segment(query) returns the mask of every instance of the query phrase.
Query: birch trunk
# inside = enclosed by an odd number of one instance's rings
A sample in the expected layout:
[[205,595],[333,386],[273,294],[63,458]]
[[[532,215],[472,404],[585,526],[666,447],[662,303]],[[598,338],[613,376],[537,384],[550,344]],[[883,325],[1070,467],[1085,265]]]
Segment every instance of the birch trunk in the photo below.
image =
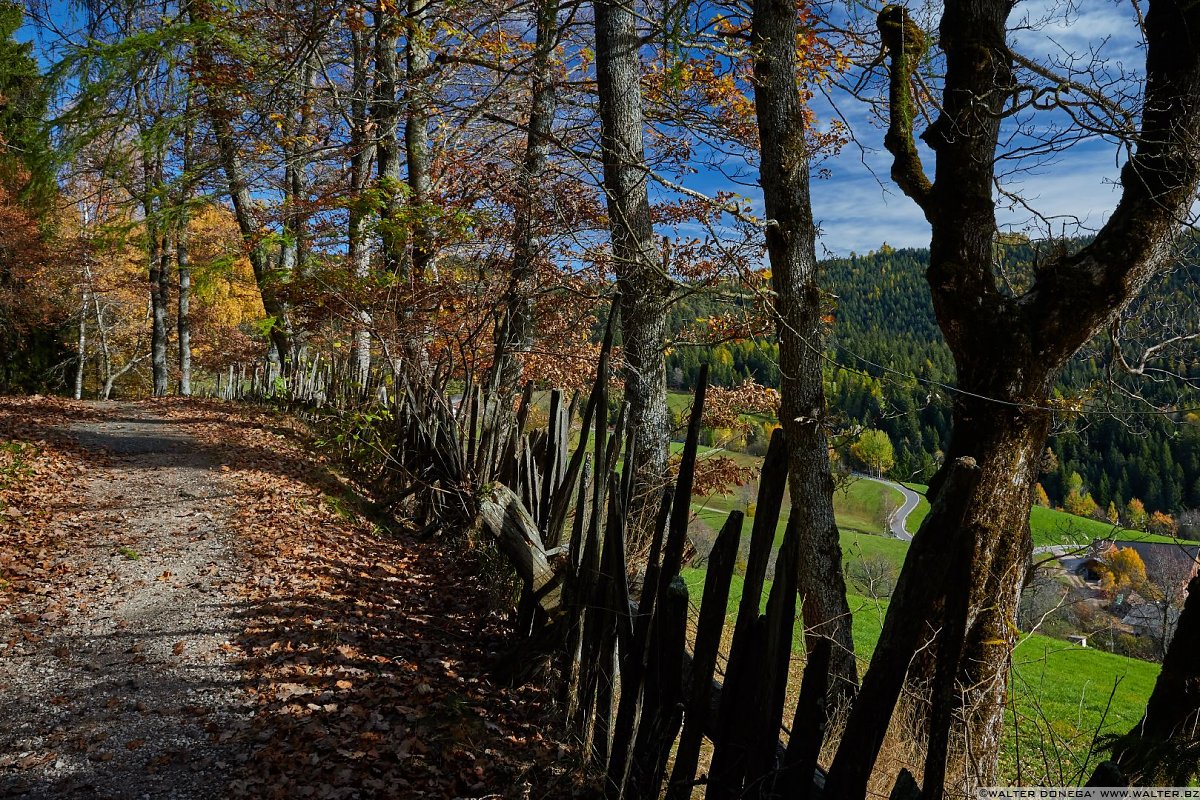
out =
[[[351,122],[350,197],[348,228],[348,251],[353,276],[361,287],[370,275],[369,213],[362,195],[368,184],[376,147],[368,129],[369,123],[368,83],[369,55],[367,33],[358,26],[352,29],[352,75],[350,113]],[[369,309],[358,305],[352,311],[354,320],[351,365],[359,385],[365,385],[370,370],[372,317]]]
[[169,278],[170,256],[168,238],[158,235],[157,226],[148,225],[151,240],[149,276],[152,324],[151,358],[153,382],[153,393],[155,397],[164,397],[168,392],[169,369],[167,352],[168,344],[168,326]]
[[77,343],[78,362],[74,380],[74,390],[73,395],[75,400],[80,400],[82,396],[86,359],[86,324],[90,302],[89,297],[89,291],[86,286],[82,291]]

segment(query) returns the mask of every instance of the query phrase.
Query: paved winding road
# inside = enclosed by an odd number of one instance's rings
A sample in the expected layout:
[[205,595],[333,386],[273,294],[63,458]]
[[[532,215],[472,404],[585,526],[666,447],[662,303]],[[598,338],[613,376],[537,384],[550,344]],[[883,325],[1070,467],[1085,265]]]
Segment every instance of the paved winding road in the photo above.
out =
[[912,536],[906,528],[907,520],[912,511],[916,508],[921,498],[917,493],[898,483],[888,480],[876,478],[855,472],[855,477],[881,484],[901,492],[904,497],[904,504],[890,516],[889,521],[890,531],[894,537],[906,541],[912,541]]

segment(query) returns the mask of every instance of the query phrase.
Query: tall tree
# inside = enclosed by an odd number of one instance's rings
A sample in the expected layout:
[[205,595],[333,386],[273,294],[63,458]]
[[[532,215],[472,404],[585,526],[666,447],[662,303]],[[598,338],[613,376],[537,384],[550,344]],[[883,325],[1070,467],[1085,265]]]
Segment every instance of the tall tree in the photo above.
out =
[[53,155],[46,127],[48,91],[30,43],[17,41],[14,36],[23,24],[24,16],[22,5],[11,0],[0,0],[0,181],[32,211],[41,214],[47,213],[55,196]]
[[[144,220],[147,248],[151,318],[151,358],[153,394],[157,397],[165,396],[168,390],[169,368],[167,350],[169,344],[168,309],[170,298],[170,269],[171,259],[169,231],[162,213],[164,186],[163,162],[165,157],[162,147],[155,143],[148,129],[142,129],[142,163],[143,181],[139,192],[145,215]],[[139,107],[139,116],[144,112]]]
[[436,257],[428,218],[432,197],[432,157],[429,138],[429,116],[428,77],[431,69],[429,40],[430,32],[428,7],[430,0],[408,0],[408,16],[406,22],[406,59],[407,73],[405,85],[405,146],[409,200],[415,211],[412,236],[412,264],[414,276],[424,280]]
[[824,345],[819,272],[815,249],[816,230],[811,209],[806,116],[797,83],[797,45],[799,33],[795,0],[755,0],[753,7],[754,95],[761,151],[760,176],[767,220],[766,233],[779,343],[780,395],[779,418],[788,443],[791,520],[800,532],[801,555],[798,560],[799,586],[810,652],[820,637],[832,640],[831,687],[837,693],[851,694],[857,689],[857,673],[849,607],[841,563],[841,547],[832,501],[834,485],[830,469],[826,406],[823,383]]
[[[131,74],[140,158],[139,175],[132,183],[132,193],[142,206],[148,265],[151,318],[151,358],[153,394],[157,397],[165,396],[169,389],[169,365],[168,361],[171,246],[171,225],[168,219],[171,200],[167,185],[167,163],[171,121],[177,111],[173,106],[178,74],[170,60],[170,52],[147,49],[144,59],[147,63]],[[136,28],[147,23],[138,6],[129,8],[121,22],[125,28],[122,32],[128,38]]]
[[[48,92],[30,44],[18,42],[14,36],[24,21],[21,4],[0,0],[0,350],[5,354],[0,369],[0,390],[10,390],[19,386],[38,387],[43,379],[42,373],[60,353],[57,334],[47,317],[61,313],[58,282],[50,279],[66,271],[46,269],[54,256],[49,212],[55,197],[53,154],[45,128]],[[86,308],[89,294],[85,285],[81,290],[80,336],[85,336]]]
[[278,274],[283,280],[297,270],[305,269],[308,244],[308,224],[309,188],[308,171],[310,164],[311,137],[315,119],[314,100],[318,50],[324,21],[314,7],[306,9],[302,6],[295,9],[299,17],[294,24],[282,24],[284,61],[290,62],[275,82],[275,94],[281,101],[279,133],[284,167],[281,188],[282,202],[280,212],[280,244],[278,258]]
[[639,499],[632,509],[632,519],[643,521],[634,528],[648,529],[655,493],[666,476],[670,420],[667,404],[664,344],[666,329],[665,304],[672,286],[655,239],[647,188],[649,173],[645,157],[641,82],[640,38],[633,0],[594,0],[596,59],[605,194],[607,199],[613,266],[621,294],[620,311],[626,401],[630,404],[629,422],[634,430],[634,496]]
[[245,170],[234,122],[235,116],[228,97],[231,85],[228,65],[218,62],[215,45],[218,38],[220,22],[210,0],[186,0],[186,12],[190,22],[199,27],[194,42],[196,71],[206,99],[206,110],[218,148],[219,160],[224,171],[232,205],[268,318],[268,333],[275,358],[283,372],[290,371],[295,355],[290,313],[273,270],[265,235],[253,213],[254,201]]
[[173,234],[175,245],[176,266],[178,275],[177,323],[179,382],[178,389],[180,395],[186,397],[191,395],[192,359],[191,330],[191,288],[190,244],[188,234],[188,225],[191,216],[190,207],[195,179],[192,172],[194,166],[193,149],[194,120],[193,116],[190,86],[186,91],[181,148],[181,167],[176,205],[176,219]]
[[558,37],[559,0],[539,0],[535,7],[535,47],[529,70],[530,101],[524,156],[519,172],[512,247],[512,268],[501,317],[496,329],[496,354],[493,367],[493,397],[500,400],[493,412],[492,426],[505,427],[512,415],[512,403],[506,401],[519,384],[523,365],[523,355],[531,348],[534,331],[533,297],[539,260],[543,257],[539,203],[550,158],[552,131],[557,97],[553,77],[553,56]]
[[[1146,45],[1145,84],[1131,156],[1121,171],[1122,194],[1115,210],[1090,244],[1073,253],[1064,247],[1031,275],[1025,288],[1004,285],[992,267],[998,233],[994,194],[1003,121],[1025,107],[1016,67],[1033,63],[1017,54],[1007,39],[1011,0],[955,0],[944,5],[939,40],[945,67],[939,116],[921,135],[937,157],[934,179],[926,176],[916,144],[912,76],[926,39],[901,6],[889,5],[879,14],[878,25],[890,64],[889,121],[884,143],[893,156],[892,179],[919,205],[932,227],[931,262],[927,275],[940,327],[954,356],[959,384],[947,461],[931,483],[932,509],[915,537],[887,614],[882,634],[830,772],[826,792],[838,798],[862,798],[913,656],[933,624],[941,629],[931,648],[937,657],[931,696],[924,798],[942,798],[948,785],[964,789],[994,783],[1017,602],[1031,559],[1029,508],[1051,420],[1051,394],[1055,376],[1073,354],[1114,319],[1167,263],[1172,241],[1190,214],[1200,174],[1200,6],[1180,0],[1150,0],[1143,24]],[[1033,65],[1024,75],[1043,75],[1049,70]],[[1086,91],[1068,81],[1059,91]]]
[[[370,275],[371,257],[370,236],[370,211],[365,192],[369,185],[371,170],[376,151],[376,141],[371,132],[370,104],[369,100],[371,56],[370,38],[363,20],[365,8],[353,4],[347,11],[351,36],[351,72],[349,114],[349,203],[347,243],[352,274],[356,281],[365,282]],[[351,361],[360,381],[365,381],[370,369],[371,357],[371,314],[367,308],[355,308]]]
[[403,268],[404,260],[400,213],[401,205],[401,171],[402,157],[399,137],[401,112],[398,94],[400,84],[398,51],[402,22],[395,10],[395,4],[381,0],[375,8],[375,101],[372,115],[377,125],[377,165],[381,196],[380,224],[382,257],[385,269],[398,274]]
[[184,111],[180,147],[180,169],[178,194],[175,198],[175,222],[173,234],[175,241],[175,268],[179,273],[179,292],[176,309],[175,331],[179,338],[179,392],[182,397],[192,397],[192,279],[191,244],[187,236],[187,223],[191,221],[192,194],[196,189],[196,176],[192,171],[195,166],[192,151],[193,139],[196,123],[192,114],[192,91],[190,85],[185,90]]

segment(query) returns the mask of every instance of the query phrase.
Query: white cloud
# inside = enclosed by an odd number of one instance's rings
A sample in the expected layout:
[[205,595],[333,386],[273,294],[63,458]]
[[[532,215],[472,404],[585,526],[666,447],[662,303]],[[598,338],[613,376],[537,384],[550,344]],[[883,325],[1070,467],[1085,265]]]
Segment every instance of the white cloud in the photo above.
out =
[[839,170],[831,180],[815,181],[813,185],[813,210],[820,229],[819,250],[845,256],[851,251],[862,253],[875,249],[885,242],[894,247],[926,247],[929,243],[929,227],[917,205],[891,185],[885,169],[881,176],[885,182],[882,186],[859,164],[859,175],[851,175]]

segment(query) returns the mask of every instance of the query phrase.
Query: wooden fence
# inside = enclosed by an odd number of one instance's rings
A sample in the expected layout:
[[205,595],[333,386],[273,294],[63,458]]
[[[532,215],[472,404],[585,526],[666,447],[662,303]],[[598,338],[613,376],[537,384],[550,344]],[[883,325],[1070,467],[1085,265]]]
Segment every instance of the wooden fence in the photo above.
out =
[[[702,370],[674,483],[660,491],[645,564],[630,565],[626,545],[632,503],[632,433],[623,407],[610,429],[608,410],[612,324],[610,319],[594,384],[581,413],[577,440],[571,444],[579,400],[551,391],[547,426],[526,431],[534,394],[527,385],[514,414],[501,413],[514,399],[491,396],[490,387],[467,387],[456,393],[415,381],[402,371],[357,376],[345,363],[312,359],[281,378],[265,367],[231,367],[214,389],[216,396],[230,400],[268,400],[309,415],[372,407],[387,409],[389,453],[380,479],[390,500],[414,502],[429,534],[456,526],[471,526],[491,534],[523,582],[513,646],[526,664],[546,668],[557,680],[564,716],[605,778],[605,795],[612,800],[651,798],[807,798],[820,796],[823,778],[816,761],[824,739],[830,642],[823,640],[808,654],[799,700],[785,726],[785,699],[797,612],[798,531],[789,525],[776,554],[775,577],[761,606],[786,484],[786,447],[779,429],[773,436],[763,465],[740,598],[722,675],[718,673],[732,580],[743,540],[743,513],[730,512],[710,552],[697,614],[682,574],[707,372]],[[709,744],[710,766],[697,775],[705,739]]]

